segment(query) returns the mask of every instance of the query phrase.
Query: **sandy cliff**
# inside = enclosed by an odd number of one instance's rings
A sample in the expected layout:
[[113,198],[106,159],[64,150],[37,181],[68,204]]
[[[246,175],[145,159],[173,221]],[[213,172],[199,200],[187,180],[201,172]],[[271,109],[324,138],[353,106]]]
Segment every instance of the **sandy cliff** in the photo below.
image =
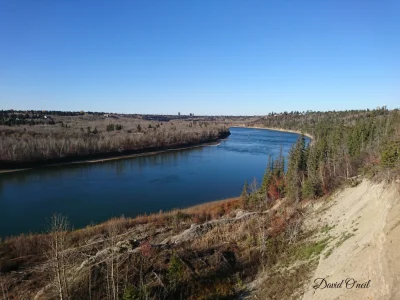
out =
[[398,191],[398,184],[374,184],[364,179],[358,186],[340,191],[329,200],[314,206],[311,210],[311,214],[307,221],[307,226],[318,228],[327,228],[324,233],[320,233],[320,239],[325,235],[329,237],[328,245],[320,257],[318,266],[313,275],[311,281],[306,284],[303,300],[318,299],[400,299],[400,199]]

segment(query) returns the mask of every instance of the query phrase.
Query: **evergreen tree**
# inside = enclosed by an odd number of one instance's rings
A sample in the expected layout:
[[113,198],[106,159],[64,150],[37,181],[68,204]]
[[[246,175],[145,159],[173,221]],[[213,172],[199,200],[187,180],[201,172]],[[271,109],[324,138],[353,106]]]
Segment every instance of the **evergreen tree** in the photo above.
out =
[[261,185],[261,192],[263,193],[267,193],[269,185],[271,180],[273,167],[272,157],[270,154],[268,157],[268,161],[266,169],[264,173],[263,179]]
[[245,180],[241,195],[240,197],[241,197],[242,206],[243,208],[247,208],[248,207],[249,197],[249,193],[248,191],[249,187],[247,181],[248,180]]
[[307,161],[306,144],[304,135],[301,135],[295,144],[290,151],[289,156],[289,162],[287,176],[287,195],[289,199],[297,201],[297,202],[301,200],[301,187],[305,179],[307,168]]
[[130,284],[125,288],[124,293],[122,299],[123,300],[138,300],[139,298],[136,293],[134,287]]
[[185,269],[183,264],[179,257],[175,254],[173,254],[169,263],[167,274],[168,281],[172,288],[173,289],[175,289],[183,279]]

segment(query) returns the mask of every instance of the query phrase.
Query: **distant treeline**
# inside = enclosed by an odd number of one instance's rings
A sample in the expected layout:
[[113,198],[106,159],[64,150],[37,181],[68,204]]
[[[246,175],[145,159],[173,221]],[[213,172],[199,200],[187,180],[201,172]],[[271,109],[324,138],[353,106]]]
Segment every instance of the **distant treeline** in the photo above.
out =
[[130,118],[139,118],[143,120],[150,121],[168,122],[174,120],[194,120],[212,122],[216,121],[218,122],[227,120],[232,121],[240,121],[252,119],[256,119],[254,117],[238,116],[194,116],[193,114],[187,115],[166,115],[144,114],[124,114],[100,112],[82,111],[66,111],[44,110],[0,110],[0,125],[12,126],[27,125],[31,126],[38,125],[54,125],[55,123],[53,119],[55,117],[64,117],[95,116],[116,119],[121,117]]
[[47,111],[34,110],[26,111],[4,110],[0,110],[0,125],[12,126],[27,125],[31,126],[36,125],[55,125],[53,118],[55,116],[81,116],[86,114],[95,115],[103,115],[104,113],[83,112],[61,111]]
[[[400,175],[400,111],[383,109],[333,112],[318,112],[275,114],[271,114],[252,123],[253,126],[262,126],[304,131],[302,132],[311,134],[314,138],[308,146],[303,135],[291,149],[287,162],[287,168],[284,167],[285,162],[282,155],[276,158],[270,157],[266,172],[261,187],[257,192],[252,194],[252,199],[265,199],[274,200],[284,196],[296,201],[315,198],[327,194],[344,181],[360,174],[382,178],[382,176],[391,177]],[[244,195],[249,191],[246,183]]]

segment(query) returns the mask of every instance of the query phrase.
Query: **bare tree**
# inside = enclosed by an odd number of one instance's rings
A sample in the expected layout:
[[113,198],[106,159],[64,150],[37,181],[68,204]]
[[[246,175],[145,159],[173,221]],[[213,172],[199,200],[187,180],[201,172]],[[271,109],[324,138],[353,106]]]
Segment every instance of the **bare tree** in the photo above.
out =
[[5,279],[2,275],[1,270],[0,271],[0,286],[3,299],[4,300],[5,300],[9,299],[8,295],[8,291],[6,287],[7,283]]
[[302,221],[302,220],[299,216],[292,221],[290,222],[289,223],[286,229],[286,239],[290,245],[296,242],[301,229]]
[[257,180],[254,176],[252,183],[251,181],[250,188],[251,194],[253,194],[257,192],[258,189],[258,185]]
[[109,259],[107,261],[107,271],[106,273],[108,286],[109,296],[110,299],[117,300],[119,293],[119,282],[120,278],[119,269],[119,258],[118,254],[115,250],[117,242],[117,238],[120,228],[120,223],[116,220],[111,220],[108,225],[107,229],[108,233],[108,245],[111,251]]
[[51,219],[50,238],[49,245],[50,243],[50,250],[48,253],[50,263],[53,275],[54,284],[58,291],[59,299],[62,300],[69,299],[69,292],[68,281],[66,273],[67,264],[66,261],[67,260],[65,251],[67,247],[67,232],[69,228],[69,223],[67,218],[59,214],[54,214]]

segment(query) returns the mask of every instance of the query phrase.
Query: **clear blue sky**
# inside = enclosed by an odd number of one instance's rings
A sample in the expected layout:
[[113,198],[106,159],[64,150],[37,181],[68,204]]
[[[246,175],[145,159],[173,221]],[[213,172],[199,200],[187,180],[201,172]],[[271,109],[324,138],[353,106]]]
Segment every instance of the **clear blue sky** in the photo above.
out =
[[261,0],[181,0],[102,1],[66,0],[0,0],[0,109],[38,109],[104,111],[127,113],[175,113],[261,115],[273,111],[308,110],[337,110],[357,108],[372,108],[386,104],[390,108],[400,107],[400,0],[313,0]]

